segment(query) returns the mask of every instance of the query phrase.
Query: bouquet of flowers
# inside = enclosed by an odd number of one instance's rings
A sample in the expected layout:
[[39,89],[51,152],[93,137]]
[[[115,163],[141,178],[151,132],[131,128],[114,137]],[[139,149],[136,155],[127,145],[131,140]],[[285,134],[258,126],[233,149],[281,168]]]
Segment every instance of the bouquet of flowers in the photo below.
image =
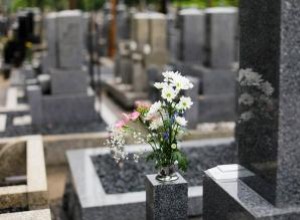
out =
[[[156,178],[161,181],[172,181],[178,179],[175,172],[176,168],[185,171],[187,168],[187,160],[185,156],[178,147],[178,142],[186,131],[187,121],[184,117],[185,112],[191,107],[193,103],[190,97],[183,96],[183,91],[190,89],[193,87],[189,80],[178,72],[167,71],[163,73],[164,78],[164,82],[157,82],[153,85],[161,92],[161,99],[151,105],[141,102],[137,103],[136,109],[130,114],[125,114],[122,120],[120,121],[112,128],[110,137],[107,141],[107,143],[111,148],[112,153],[116,161],[120,161],[124,159],[128,159],[128,154],[124,151],[125,139],[128,136],[133,137],[136,144],[147,143],[151,146],[152,150],[151,152],[147,153],[147,160],[153,160],[155,163],[156,169],[159,169],[159,173]],[[136,160],[141,156],[136,154],[132,157]]]

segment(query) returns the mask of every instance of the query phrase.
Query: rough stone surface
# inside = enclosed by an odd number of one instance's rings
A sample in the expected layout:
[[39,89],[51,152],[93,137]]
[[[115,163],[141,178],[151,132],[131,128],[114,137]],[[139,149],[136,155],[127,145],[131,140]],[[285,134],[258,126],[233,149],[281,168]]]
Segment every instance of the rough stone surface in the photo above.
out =
[[[142,191],[144,190],[144,181],[145,175],[155,173],[154,164],[146,161],[142,159],[137,163],[132,160],[124,161],[123,165],[119,167],[109,153],[104,155],[100,155],[93,157],[93,161],[102,184],[107,194],[111,194],[131,192]],[[230,163],[230,161],[235,161],[236,156],[235,153],[235,145],[225,146],[213,146],[205,148],[191,147],[193,148],[184,148],[183,151],[187,156],[189,160],[189,164],[187,172],[181,174],[187,181],[190,186],[195,186],[202,185],[203,178],[203,171],[214,166],[214,165],[221,164]],[[222,154],[225,150],[227,153]]]
[[96,132],[103,131],[105,130],[107,126],[100,117],[98,119],[88,123],[70,124],[71,125],[63,124],[45,124],[41,126],[28,125],[20,126],[14,126],[13,123],[13,119],[16,117],[24,116],[29,114],[29,112],[8,112],[4,114],[8,115],[7,116],[7,125],[5,131],[1,132],[0,133],[0,137],[12,137],[28,135],[35,134],[43,134],[47,135],[54,134],[60,134],[79,133]]
[[81,12],[77,10],[62,11],[57,14],[57,30],[58,38],[57,36],[58,58],[58,66],[61,68],[66,68],[75,69],[80,68],[83,62],[83,34],[82,23],[83,21]]
[[56,69],[51,71],[51,92],[53,95],[66,94],[83,94],[87,92],[88,84],[88,77],[86,72],[78,70],[60,70]]
[[156,175],[147,175],[145,180],[146,196],[146,220],[157,220],[161,219],[172,220],[183,220],[187,219],[188,215],[188,185],[185,179],[178,173],[179,179],[173,182],[169,183],[160,183],[155,179]]

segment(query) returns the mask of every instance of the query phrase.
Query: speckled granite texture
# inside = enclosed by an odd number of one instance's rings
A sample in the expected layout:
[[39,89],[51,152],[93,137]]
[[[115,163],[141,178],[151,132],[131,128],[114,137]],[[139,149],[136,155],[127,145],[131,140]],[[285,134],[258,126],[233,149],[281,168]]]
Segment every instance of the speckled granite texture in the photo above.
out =
[[[300,220],[300,138],[299,134],[300,126],[300,98],[299,94],[300,82],[300,65],[299,61],[300,53],[300,0],[258,0],[254,1],[240,0],[240,9],[241,38],[240,47],[240,68],[251,68],[260,74],[264,80],[269,81],[275,90],[265,107],[257,106],[255,113],[248,122],[238,123],[236,130],[236,137],[238,148],[238,158],[241,165],[255,175],[241,177],[241,171],[236,171],[236,177],[228,180],[218,179],[208,169],[204,183],[204,220],[211,220],[251,220],[255,219],[268,220]],[[245,107],[239,104],[239,113],[245,112]],[[254,96],[255,101],[259,101],[260,95]],[[252,90],[246,90],[250,95]]]
[[186,180],[179,174],[177,174],[179,179],[173,182],[167,183],[161,183],[156,180],[156,174],[152,175],[147,175],[145,179],[146,197],[146,220],[162,220],[160,219],[168,220],[186,220],[188,216],[188,184]]
[[[67,156],[71,174],[70,187],[67,187],[65,200],[64,204],[66,204],[68,214],[74,215],[73,220],[91,219],[130,220],[140,220],[145,218],[146,214],[145,202],[146,200],[146,194],[144,190],[144,170],[134,168],[134,172],[128,173],[125,168],[133,168],[133,164],[125,164],[123,170],[117,166],[113,166],[114,161],[99,160],[96,168],[91,158],[101,154],[103,156],[111,154],[109,148],[100,148],[98,149],[75,150],[67,152]],[[190,141],[182,143],[183,149],[187,148],[191,148],[190,160],[195,160],[198,165],[196,165],[196,171],[191,173],[186,173],[186,179],[193,181],[193,186],[188,187],[188,216],[199,216],[202,212],[202,180],[203,170],[214,166],[219,163],[230,163],[229,161],[236,161],[236,147],[232,145],[233,139],[228,139],[216,139],[197,141]],[[136,146],[127,146],[125,151],[132,152],[136,152],[140,148]],[[148,146],[139,146],[144,150]],[[105,169],[101,170],[106,163],[108,163]],[[195,150],[196,146],[200,149]]]
[[[296,220],[300,219],[300,207],[298,206],[283,208],[276,207],[266,200],[259,194],[254,191],[238,177],[241,171],[228,171],[223,173],[223,175],[216,175],[214,171],[218,168],[216,167],[205,172],[204,183],[204,191],[203,198],[204,196],[203,216],[204,220],[281,220]],[[255,178],[255,174],[254,176],[249,175],[248,178]]]
[[[255,1],[241,0],[240,5],[241,40],[240,47],[240,68],[250,68],[262,75],[262,78],[269,81],[275,90],[271,100],[271,108],[260,108],[260,118],[254,116],[248,123],[237,125],[237,141],[239,148],[239,160],[242,165],[255,173],[265,183],[259,184],[255,181],[251,181],[243,180],[265,198],[275,205],[282,207],[292,205],[300,205],[300,195],[300,137],[298,132],[300,129],[300,98],[299,94],[300,80],[300,63],[298,62],[300,55],[300,28],[296,28],[300,26],[300,1],[296,0],[281,0],[277,1],[269,0],[259,0]],[[244,111],[239,105],[239,112]]]
[[107,126],[100,117],[99,117],[98,121],[91,122],[89,123],[69,125],[63,125],[65,124],[57,125],[50,125],[52,124],[45,125],[41,127],[36,127],[32,125],[16,126],[13,125],[13,118],[17,116],[20,116],[29,115],[29,112],[7,112],[7,122],[6,129],[4,132],[0,132],[0,137],[11,137],[28,135],[35,134],[45,134],[43,135],[50,134],[62,134],[79,133],[94,132],[105,131]]

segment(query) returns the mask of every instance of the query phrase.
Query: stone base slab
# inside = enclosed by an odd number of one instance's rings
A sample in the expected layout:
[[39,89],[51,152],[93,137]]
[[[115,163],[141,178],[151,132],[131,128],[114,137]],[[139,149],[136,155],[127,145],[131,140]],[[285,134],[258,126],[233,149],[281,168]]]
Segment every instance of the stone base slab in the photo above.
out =
[[236,164],[231,165],[226,165],[220,166],[207,170],[204,179],[203,218],[206,220],[251,220],[296,220],[300,219],[300,206],[289,207],[283,208],[275,207],[243,182],[242,178],[255,178],[255,174]]

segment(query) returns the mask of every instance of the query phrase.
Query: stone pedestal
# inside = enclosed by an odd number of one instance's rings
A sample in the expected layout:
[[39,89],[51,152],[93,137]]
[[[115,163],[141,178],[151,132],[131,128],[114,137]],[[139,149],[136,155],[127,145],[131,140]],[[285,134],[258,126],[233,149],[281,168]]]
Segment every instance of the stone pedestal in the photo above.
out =
[[146,220],[157,220],[161,219],[170,220],[186,220],[188,217],[188,185],[187,183],[180,174],[177,174],[180,178],[176,181],[168,183],[162,183],[156,180],[156,174],[152,175],[147,175],[145,180],[146,194]]

